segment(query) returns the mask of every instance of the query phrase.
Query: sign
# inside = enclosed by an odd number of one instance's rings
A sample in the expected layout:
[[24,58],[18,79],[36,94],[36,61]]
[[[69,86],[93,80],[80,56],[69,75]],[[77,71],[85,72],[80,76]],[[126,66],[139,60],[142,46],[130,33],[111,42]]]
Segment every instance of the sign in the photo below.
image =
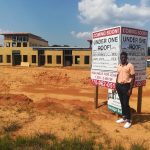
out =
[[119,39],[120,28],[118,27],[119,28],[115,28],[102,31],[94,33],[93,34],[92,58],[92,70],[112,71],[116,71],[116,66],[118,63],[119,46],[120,38]]
[[144,30],[117,26],[119,27],[115,27],[93,32],[92,37],[92,60],[91,75],[91,79],[94,85],[98,85],[100,86],[109,88],[108,91],[108,108],[114,112],[120,114],[122,113],[120,101],[117,93],[114,93],[112,89],[116,88],[115,87],[116,78],[117,74],[117,67],[120,62],[120,53],[123,51],[127,53],[128,53],[128,62],[132,63],[134,65],[135,69],[135,87],[139,87],[147,85],[146,84],[146,60],[145,60],[147,49],[148,35],[148,31]]
[[148,32],[144,30],[130,28],[124,27],[122,27],[121,36],[121,47],[122,51],[124,51],[128,53],[128,61],[132,63],[134,65],[136,74],[135,75],[135,87],[143,86],[146,85],[146,60],[145,58],[147,54],[147,48],[148,36]]
[[98,31],[97,32],[93,32],[92,37],[93,38],[92,43],[92,59],[91,78],[94,85],[97,85],[110,88],[110,89],[114,89],[115,87],[116,78],[117,72],[117,65],[119,64],[120,60],[120,54],[123,50],[124,51],[128,53],[128,61],[132,63],[135,67],[135,87],[144,86],[146,83],[146,62],[145,58],[147,50],[147,46],[148,32],[144,30],[122,27],[118,26],[120,27],[115,27]]
[[95,85],[99,85],[103,87],[107,87],[113,89],[115,88],[115,83],[117,74],[116,72],[108,71],[93,70],[92,69],[91,74],[92,81]]
[[113,90],[112,89],[108,89],[108,109],[110,109],[112,111],[121,115],[122,113],[121,105],[120,102],[119,97],[117,93],[118,92],[113,92]]
[[111,88],[114,88],[115,86],[116,69],[117,69],[116,67],[118,63],[118,56],[120,52],[120,44],[119,46],[120,40],[120,31],[121,33],[120,27],[116,27],[114,28],[108,29],[96,32],[93,33],[92,52],[92,61],[91,78],[92,80],[95,85],[98,85]]

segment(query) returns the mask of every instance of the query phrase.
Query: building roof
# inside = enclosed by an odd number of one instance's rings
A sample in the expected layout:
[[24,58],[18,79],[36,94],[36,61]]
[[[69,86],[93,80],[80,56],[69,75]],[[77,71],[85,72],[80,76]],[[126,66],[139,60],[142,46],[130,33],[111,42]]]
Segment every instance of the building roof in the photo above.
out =
[[50,49],[61,50],[73,50],[71,49],[75,50],[79,50],[77,49],[83,50],[87,50],[91,51],[91,48],[86,48],[88,47],[84,48],[86,47],[54,47],[51,46],[47,47],[33,47],[34,50],[46,50]]
[[31,33],[25,32],[11,32],[7,33],[0,33],[0,35],[5,35],[3,36],[8,35],[27,35],[33,38],[44,41],[44,42],[48,42],[48,41],[42,38],[41,37]]

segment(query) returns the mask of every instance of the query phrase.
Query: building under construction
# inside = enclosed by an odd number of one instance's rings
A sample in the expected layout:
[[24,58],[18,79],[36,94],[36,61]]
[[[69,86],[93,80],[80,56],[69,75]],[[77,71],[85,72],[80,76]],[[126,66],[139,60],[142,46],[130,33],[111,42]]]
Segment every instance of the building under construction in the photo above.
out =
[[91,47],[87,48],[71,47],[51,47],[48,45],[48,41],[47,41],[40,37],[36,35],[29,33],[3,33],[4,39],[4,43],[2,47],[0,47],[0,65],[5,65],[14,66],[18,65],[33,66],[61,66],[59,67],[68,66],[69,66],[90,67],[91,63]]

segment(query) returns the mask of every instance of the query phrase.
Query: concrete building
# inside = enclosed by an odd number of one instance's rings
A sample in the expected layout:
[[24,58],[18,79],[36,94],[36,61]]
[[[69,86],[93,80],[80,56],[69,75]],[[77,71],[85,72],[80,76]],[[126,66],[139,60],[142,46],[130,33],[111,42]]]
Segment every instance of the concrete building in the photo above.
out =
[[61,66],[59,67],[68,66],[69,66],[90,67],[91,63],[91,48],[87,48],[69,47],[52,47],[48,46],[48,41],[47,41],[36,35],[29,33],[3,33],[4,39],[4,46],[0,48],[0,65],[14,65],[12,66],[19,65],[40,66]]

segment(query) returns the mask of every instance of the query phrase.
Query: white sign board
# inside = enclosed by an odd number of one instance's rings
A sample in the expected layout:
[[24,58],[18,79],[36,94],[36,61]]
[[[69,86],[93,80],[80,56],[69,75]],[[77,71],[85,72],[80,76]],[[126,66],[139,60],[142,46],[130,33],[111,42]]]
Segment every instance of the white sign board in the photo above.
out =
[[114,28],[108,29],[96,32],[93,33],[92,50],[92,65],[91,74],[91,78],[94,84],[111,88],[114,88],[115,84],[116,71],[116,67],[118,64],[118,56],[120,53],[120,27],[116,27]]
[[120,27],[115,27],[98,31],[97,32],[93,32],[92,37],[92,59],[91,78],[94,85],[97,85],[110,88],[108,91],[108,108],[114,112],[121,114],[122,113],[120,101],[117,93],[113,93],[112,89],[116,88],[115,87],[116,78],[117,74],[117,67],[120,62],[120,53],[123,51],[128,53],[128,62],[132,63],[135,67],[135,87],[144,86],[146,83],[146,60],[145,60],[147,49],[148,33],[149,32],[144,30],[125,27],[122,27],[118,26]]
[[120,54],[123,50],[124,51],[128,53],[129,60],[128,61],[134,64],[135,68],[136,75],[135,80],[135,87],[144,86],[146,83],[146,62],[145,58],[147,49],[147,46],[148,32],[144,30],[130,28],[124,27],[115,27],[107,29],[106,29],[95,32],[93,32],[92,37],[93,37],[92,46],[92,59],[91,78],[94,85],[98,85],[106,87],[113,89],[115,88],[115,84],[117,71],[117,65],[119,64],[120,60]]
[[130,62],[134,65],[136,74],[135,75],[135,87],[144,86],[146,83],[146,59],[145,59],[147,52],[148,33],[148,32],[144,30],[130,28],[124,27],[122,27],[121,30],[121,50],[127,52],[128,54],[128,61]]
[[116,93],[118,92],[113,92],[113,90],[112,89],[108,89],[108,101],[107,105],[108,103],[108,108],[114,112],[120,114],[122,114],[121,104],[119,98],[118,94]]

